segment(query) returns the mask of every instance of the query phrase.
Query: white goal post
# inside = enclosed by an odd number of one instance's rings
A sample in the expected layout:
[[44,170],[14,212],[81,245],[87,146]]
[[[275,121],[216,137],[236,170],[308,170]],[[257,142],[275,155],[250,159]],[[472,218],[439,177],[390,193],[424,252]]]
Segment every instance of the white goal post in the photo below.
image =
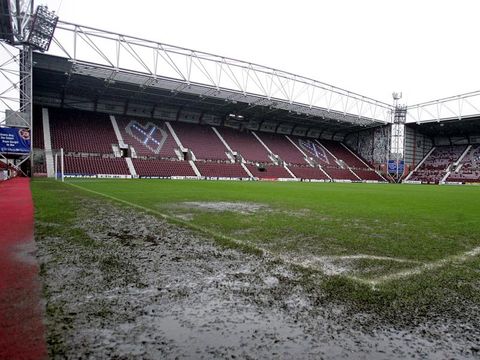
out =
[[35,148],[33,150],[32,175],[35,177],[46,177],[53,178],[56,180],[64,181],[65,177],[64,149],[41,149]]
[[53,150],[54,156],[54,176],[55,180],[60,180],[63,182],[65,178],[64,171],[64,151],[62,147],[59,151],[57,151]]

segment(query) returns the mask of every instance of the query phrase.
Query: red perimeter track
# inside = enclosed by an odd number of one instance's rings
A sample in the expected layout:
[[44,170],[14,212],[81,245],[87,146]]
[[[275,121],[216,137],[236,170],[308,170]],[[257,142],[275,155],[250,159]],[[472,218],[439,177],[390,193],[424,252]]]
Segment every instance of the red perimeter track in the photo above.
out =
[[43,308],[41,302],[41,284],[39,278],[39,268],[35,256],[35,245],[33,233],[33,206],[29,178],[15,178],[0,183],[0,359],[45,359],[47,355],[43,321]]

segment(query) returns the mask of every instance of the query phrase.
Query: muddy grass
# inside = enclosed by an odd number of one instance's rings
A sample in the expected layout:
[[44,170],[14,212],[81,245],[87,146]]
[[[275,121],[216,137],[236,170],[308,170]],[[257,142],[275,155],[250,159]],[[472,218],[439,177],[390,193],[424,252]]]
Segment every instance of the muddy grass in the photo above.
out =
[[[480,329],[461,323],[445,322],[441,317],[413,326],[407,326],[400,320],[388,321],[372,312],[359,312],[348,302],[334,301],[321,291],[324,275],[306,273],[285,263],[220,247],[211,240],[136,210],[90,199],[82,202],[70,230],[71,236],[38,236],[38,254],[45,288],[49,352],[52,358],[140,358],[145,359],[178,358],[206,359],[219,358],[367,358],[426,358],[475,357],[478,347]],[[58,228],[57,224],[44,222],[41,234],[46,234],[45,228]]]

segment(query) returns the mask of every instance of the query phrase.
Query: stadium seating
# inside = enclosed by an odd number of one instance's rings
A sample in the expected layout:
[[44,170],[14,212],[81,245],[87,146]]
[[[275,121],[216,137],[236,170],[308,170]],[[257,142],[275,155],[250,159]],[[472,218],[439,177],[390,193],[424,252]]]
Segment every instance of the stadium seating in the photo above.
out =
[[337,167],[324,167],[323,169],[327,172],[330,177],[335,180],[344,180],[357,181],[361,181],[348,169],[344,169]]
[[289,164],[307,164],[303,155],[284,135],[279,134],[257,133],[260,138],[265,144],[272,152],[274,154],[279,156],[281,160]]
[[344,161],[347,166],[351,167],[361,169],[367,168],[367,166],[354,155],[339,142],[328,140],[320,140],[321,144],[331,152],[336,158]]
[[33,173],[37,176],[46,176],[47,172],[46,166],[45,162],[41,162],[37,161],[34,164]]
[[[384,181],[379,175],[360,160],[339,142],[324,140],[319,141],[295,136],[289,136],[298,148],[284,135],[258,132],[259,141],[250,130],[241,131],[225,127],[215,127],[227,146],[223,143],[211,126],[178,122],[170,122],[172,127],[183,146],[191,150],[196,157],[196,165],[202,177],[213,178],[244,178],[248,175],[238,161],[233,164],[229,162],[228,147],[240,155],[254,177],[263,179],[292,178],[291,174],[282,166],[276,166],[262,142],[276,155],[289,165],[289,169],[297,178],[319,180],[343,180],[358,181],[363,180]],[[64,148],[66,156],[66,173],[89,175],[95,174],[130,175],[125,159],[102,155],[114,155],[112,145],[118,145],[118,141],[108,114],[102,114],[78,110],[49,108],[52,145],[53,149]],[[126,116],[115,116],[123,141],[134,148],[136,157],[132,159],[138,175],[148,177],[197,176],[189,162],[179,160],[176,151],[178,144],[164,121]],[[36,148],[44,148],[43,139],[42,113],[40,106],[34,109],[34,143]],[[39,164],[33,171],[45,173],[45,164]],[[258,164],[263,164],[264,171],[259,170]],[[307,162],[302,151],[311,159]],[[314,165],[319,164],[324,171]],[[468,165],[463,169],[467,173]]]
[[194,124],[190,124],[178,122],[171,122],[172,127],[179,138],[183,146],[191,150],[197,159],[208,160],[229,160],[226,154],[227,150],[224,145],[212,129],[211,126]]
[[289,168],[296,177],[302,179],[307,179],[326,180],[330,180],[326,174],[321,170],[317,167],[305,166],[301,166],[295,165],[297,166],[289,166]]
[[196,175],[189,163],[186,161],[174,161],[155,159],[151,159],[147,160],[143,159],[132,159],[133,164],[136,170],[138,176],[143,177],[160,177],[165,178],[177,176],[196,176]]
[[169,130],[163,121],[148,119],[141,119],[117,116],[116,119],[120,132],[125,143],[132,146],[135,150],[137,156],[142,157],[154,157],[178,159],[174,149],[178,147],[174,139]]
[[268,163],[272,161],[268,156],[268,152],[260,142],[248,131],[241,131],[223,127],[217,129],[222,137],[228,144],[233,151],[237,152],[247,161],[253,162]]
[[234,178],[248,178],[249,176],[242,167],[240,163],[227,163],[205,162],[196,162],[197,168],[203,177],[210,177],[217,178],[215,177]]
[[95,175],[99,174],[112,175],[130,175],[130,173],[127,165],[125,159],[121,158],[86,157],[68,156],[64,156],[64,164],[65,168],[64,171],[65,175]]
[[310,158],[311,158],[320,165],[325,166],[337,167],[336,161],[334,157],[319,144],[313,139],[310,139],[298,137],[291,137],[291,138],[306,154]]
[[386,181],[372,169],[352,169],[358,177],[359,176],[362,180],[373,181]]
[[458,172],[452,172],[447,179],[447,181],[456,182],[471,183],[476,182],[480,182],[480,145],[473,145],[460,163],[458,167],[459,168]]
[[283,166],[271,165],[266,165],[263,167],[263,171],[259,169],[256,165],[250,164],[246,164],[247,167],[254,177],[262,179],[268,179],[289,178],[293,178]]
[[450,165],[457,161],[466,148],[466,145],[455,145],[453,146],[438,146],[423,163],[418,170],[413,172],[409,179],[411,181],[420,181],[424,183],[438,183],[445,176]]
[[112,144],[119,144],[108,115],[98,113],[75,110],[59,109],[53,108],[49,109],[51,137],[52,141],[52,148],[57,149],[63,148],[66,153],[73,152],[79,153],[102,154],[113,154]]

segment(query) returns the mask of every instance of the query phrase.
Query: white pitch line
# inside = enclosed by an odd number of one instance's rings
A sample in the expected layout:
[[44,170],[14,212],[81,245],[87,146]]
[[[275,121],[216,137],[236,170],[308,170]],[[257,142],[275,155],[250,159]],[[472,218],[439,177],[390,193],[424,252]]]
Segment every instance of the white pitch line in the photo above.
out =
[[[103,193],[89,189],[67,182],[66,184],[94,194],[108,198],[113,200],[157,215],[163,218],[183,225],[188,228],[193,229],[210,236],[226,240],[241,246],[249,246],[258,250],[264,254],[281,260],[290,264],[307,268],[312,268],[303,262],[292,261],[287,259],[283,256],[279,257],[275,256],[266,250],[251,244],[239,240],[210,230],[206,228],[181,219],[177,217],[168,215],[147,207],[140,205]],[[480,255],[480,246],[458,255],[454,255],[434,262],[430,262],[409,270],[406,270],[391,274],[386,275],[371,279],[365,279],[354,276],[344,276],[350,279],[373,287],[391,281],[420,274],[426,271],[437,269],[442,267],[450,263],[459,263],[467,261],[470,258]],[[357,255],[335,256],[330,256],[331,259],[335,258],[340,259],[371,259],[418,263],[416,261],[404,259],[359,254]]]
[[418,264],[422,262],[414,260],[407,259],[390,257],[386,256],[381,256],[362,254],[356,254],[354,255],[350,255],[328,256],[324,257],[333,260],[360,260],[362,259],[373,260],[390,261],[402,263],[414,263]]
[[[238,245],[247,245],[252,246],[234,238],[223,235],[210,230],[179,218],[165,214],[153,209],[140,205],[103,193],[88,189],[78,185],[70,183],[66,183],[66,184],[94,194],[99,195],[130,206],[135,207],[149,213],[152,213],[161,217],[166,220],[181,224],[188,228],[193,229],[207,235],[211,236],[215,238],[220,238],[234,243]],[[261,251],[264,251],[259,248],[255,248]]]
[[382,276],[372,279],[364,279],[356,277],[348,277],[353,280],[354,280],[373,286],[379,285],[390,281],[397,280],[407,277],[420,274],[424,272],[440,268],[447,265],[451,263],[462,263],[473,257],[480,255],[480,246],[473,249],[458,255],[453,255],[437,261],[433,262],[426,263],[422,265],[412,269],[406,270],[391,274]]

